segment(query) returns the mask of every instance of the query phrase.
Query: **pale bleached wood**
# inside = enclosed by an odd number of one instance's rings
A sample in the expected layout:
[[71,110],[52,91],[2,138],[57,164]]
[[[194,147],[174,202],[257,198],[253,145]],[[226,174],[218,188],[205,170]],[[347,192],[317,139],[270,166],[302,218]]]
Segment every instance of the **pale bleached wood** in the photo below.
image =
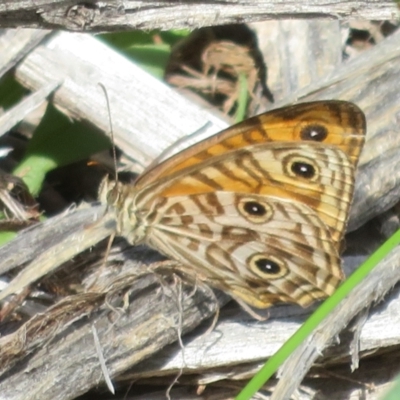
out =
[[32,94],[23,100],[18,104],[11,109],[1,115],[0,116],[0,137],[6,133],[10,130],[17,124],[23,120],[27,115],[36,109],[45,102],[47,97],[62,83],[60,82],[50,82],[44,86],[36,92]]
[[[58,399],[62,400],[76,397],[101,383],[103,379],[92,333],[92,324],[96,327],[108,371],[113,380],[123,371],[159,350],[167,344],[174,341],[187,330],[197,326],[203,319],[212,315],[218,307],[216,297],[209,297],[209,290],[199,289],[194,292],[178,280],[174,281],[170,272],[163,276],[163,272],[150,272],[147,265],[140,261],[145,252],[136,250],[136,254],[127,254],[130,260],[121,267],[105,269],[100,277],[98,268],[93,269],[82,284],[86,285],[96,283],[90,290],[86,287],[86,292],[64,298],[42,313],[37,314],[18,330],[13,333],[0,338],[1,381],[0,386],[1,397],[11,400]],[[160,258],[157,253],[147,251],[146,262],[150,263]],[[118,261],[123,256],[119,250]]]
[[[27,265],[14,279],[11,284],[0,292],[0,301],[4,300],[8,295],[19,292],[33,283],[42,277],[52,273],[56,267],[69,260],[81,252],[98,243],[105,238],[110,236],[116,229],[116,217],[111,212],[104,215],[98,213],[87,229],[83,228],[81,223],[79,228],[74,226],[69,234],[63,229],[59,230],[60,237],[57,239],[54,234],[46,234],[46,238],[50,239],[55,241],[53,245],[48,247],[41,247],[47,243],[44,241],[36,245],[35,252],[41,249],[31,263]],[[5,253],[8,247],[12,247],[15,241],[5,244],[2,249]],[[19,257],[19,251],[17,251],[14,257]],[[8,264],[4,267],[8,268]]]
[[226,0],[217,2],[201,1],[150,1],[128,0],[123,1],[107,0],[95,3],[65,0],[48,0],[25,1],[3,0],[0,6],[0,26],[7,27],[22,27],[56,29],[61,28],[72,30],[93,31],[110,31],[140,29],[165,29],[188,28],[192,29],[207,26],[235,23],[251,22],[269,19],[317,18],[338,19],[368,19],[381,20],[396,19],[398,15],[398,9],[394,1],[364,0],[329,2],[322,0],[310,0],[298,2],[289,2],[278,0],[255,0],[250,2],[243,0],[234,1]]
[[336,20],[306,19],[299,20],[273,20],[254,23],[249,25],[256,33],[259,48],[263,56],[268,75],[267,84],[274,96],[275,102],[279,102],[301,89],[314,83],[318,85],[319,81],[329,75],[341,66],[343,50],[340,28],[340,22]]
[[[216,380],[246,378],[261,366],[261,361],[274,353],[284,340],[297,329],[310,310],[303,310],[282,306],[268,310],[269,321],[255,323],[249,316],[234,314],[227,321],[226,316],[217,326],[214,331],[199,338],[185,338],[184,362],[178,345],[156,355],[152,361],[139,365],[135,370],[123,375],[122,379],[133,379],[168,374],[171,380],[178,369],[182,368],[183,373],[197,373],[196,381],[200,384],[206,384]],[[46,364],[39,363],[43,356],[34,357],[28,371],[24,369],[24,379],[35,395],[42,395],[39,377],[52,366],[52,377],[55,382],[63,381],[67,367],[63,362],[63,354],[67,353],[69,362],[74,365],[85,365],[85,372],[89,366],[93,356],[91,347],[86,347],[80,351],[71,352],[69,346],[79,349],[81,343],[77,338],[82,336],[89,340],[90,330],[85,324],[85,330],[75,336],[64,338],[62,331],[58,330],[61,350],[53,339],[51,348],[46,347]],[[368,351],[390,347],[398,344],[400,333],[398,329],[400,322],[393,317],[400,314],[396,311],[399,307],[399,291],[392,294],[385,306],[377,309],[363,328],[366,333],[361,335],[361,351]],[[157,323],[156,330],[152,330],[152,336],[162,335],[164,341],[152,341],[140,351],[134,345],[118,356],[120,371],[141,359],[129,356],[130,352],[139,351],[138,356],[144,351],[154,351],[154,346],[161,348],[167,339],[173,340],[170,334],[165,335],[165,326]],[[385,277],[391,284],[398,279],[398,270],[389,263],[374,277],[370,276],[370,289],[367,293],[378,295],[376,280],[378,276],[381,288],[388,287],[380,277]],[[68,246],[74,246],[71,235],[71,227],[65,228],[63,223],[74,221],[65,214],[62,221],[50,220],[45,224],[49,226],[53,223],[58,235],[64,234],[68,239]],[[84,374],[85,379],[71,382],[75,391],[85,390],[97,381]],[[77,214],[75,221],[81,224],[87,231],[87,238],[92,237],[91,223],[93,216],[85,220]],[[124,267],[124,271],[132,271],[122,279],[129,288],[132,274],[138,274],[137,266],[127,263]],[[346,356],[348,345],[345,341],[340,348],[329,355],[330,359]],[[132,311],[143,315],[144,308],[133,297],[130,315],[133,319]],[[352,307],[343,306],[345,310],[350,311],[356,302],[366,300],[355,292],[353,297],[347,301]],[[16,342],[19,353],[13,352],[13,358],[22,359],[27,349]],[[32,228],[28,231],[33,239],[44,245],[45,241]],[[136,258],[150,260],[149,255],[135,249]],[[27,348],[35,354],[41,342],[36,337],[36,346]],[[51,311],[46,317],[46,324],[41,324],[44,331],[47,323],[51,327]],[[46,237],[54,239],[53,245],[61,240],[48,231]],[[108,365],[113,365],[112,358],[116,356],[112,352],[107,354]],[[63,387],[64,394],[74,389],[66,382]],[[58,389],[47,382],[46,390],[52,389],[52,396]],[[23,246],[13,243],[18,248],[37,247],[25,242]],[[51,329],[42,339],[46,342],[49,335],[53,337],[54,331]],[[2,343],[3,354],[10,337],[6,337]],[[31,397],[21,397],[21,393],[14,391],[14,399]],[[70,315],[74,316],[72,304],[78,303],[78,299],[71,303]],[[345,323],[344,315],[339,313],[341,324]],[[172,321],[179,315],[179,307],[175,305],[176,314]],[[28,344],[33,338],[28,335],[24,343]],[[114,342],[123,339],[115,333]],[[159,311],[165,302],[165,297],[158,306]],[[14,378],[6,381],[7,389]],[[140,287],[146,284],[137,278]],[[99,367],[94,359],[92,368]],[[92,291],[93,295],[102,291],[97,289]],[[152,319],[152,312],[148,309],[148,317]],[[120,252],[117,257],[120,261],[123,257]],[[240,364],[249,365],[251,366],[239,368]],[[132,259],[132,255],[126,255],[126,259]],[[155,304],[154,299],[147,303]],[[114,330],[119,331],[118,323]],[[10,251],[16,258],[15,251]],[[126,356],[130,359],[123,362]],[[111,368],[112,374],[117,373]],[[103,340],[108,343],[106,336]],[[395,260],[399,256],[394,254]],[[5,366],[4,359],[1,365]],[[191,297],[187,292],[185,296]],[[84,373],[78,369],[79,374]]]
[[[33,226],[20,232],[14,240],[4,245],[0,249],[0,273],[3,274],[38,257],[43,252],[60,244],[69,236],[74,241],[72,236],[78,232],[83,231],[86,225],[94,224],[105,217],[102,224],[104,232],[97,237],[97,241],[101,240],[111,234],[115,228],[115,219],[113,223],[112,216],[105,216],[106,207],[83,207],[82,209],[74,213],[68,211],[65,213],[49,219],[41,224]],[[79,239],[71,246],[76,246],[83,239]],[[91,243],[89,238],[88,248],[97,242]]]
[[178,94],[174,90],[150,75],[122,56],[91,36],[81,34],[59,33],[30,53],[18,67],[16,73],[17,79],[26,86],[36,90],[49,81],[65,81],[53,97],[54,104],[71,117],[89,121],[105,132],[109,132],[109,119],[105,95],[99,84],[104,85],[109,97],[114,134],[116,143],[128,157],[140,164],[139,172],[168,146],[174,143],[177,139],[190,134],[210,123],[204,134],[210,136],[228,125],[224,122]]
[[[380,361],[372,359],[363,361],[359,370],[349,375],[348,365],[339,368],[335,368],[333,373],[329,370],[322,367],[313,369],[309,377],[304,380],[292,398],[304,400],[326,399],[343,400],[383,400],[385,394],[393,383],[392,378],[398,374],[399,354],[395,351],[378,356]],[[205,384],[205,391],[199,395],[195,393],[189,383],[193,384],[194,380],[186,382],[188,387],[174,387],[171,392],[171,399],[188,400],[232,400],[244,385],[245,381],[235,380],[227,382],[218,382]],[[160,390],[144,395],[137,395],[131,388],[129,400],[165,400],[165,391]],[[256,399],[269,399],[276,385],[276,379],[271,379],[260,395],[252,397]],[[213,377],[218,378],[224,371],[215,370],[207,376],[211,382]],[[228,367],[225,371],[226,376],[233,377],[238,368]],[[151,385],[151,381],[146,380],[147,383]],[[184,376],[180,380],[185,382]]]
[[[0,391],[7,399],[59,399],[74,398],[95,386],[103,379],[94,346],[91,325],[96,326],[108,370],[113,378],[130,367],[177,339],[184,332],[195,327],[204,319],[212,315],[227,299],[223,294],[210,296],[210,289],[201,287],[194,292],[178,279],[174,280],[170,269],[148,269],[151,264],[162,259],[155,251],[137,248],[132,250],[121,244],[108,258],[109,266],[104,268],[102,254],[91,255],[93,266],[80,275],[81,287],[79,294],[56,300],[54,306],[35,314],[27,323],[11,334],[2,333],[0,340],[0,376],[8,375],[0,384]],[[85,207],[54,218],[19,233],[16,239],[0,249],[3,270],[31,260],[35,262],[44,255],[49,255],[36,267],[41,269],[52,261],[56,265],[69,260],[71,256],[109,236],[115,229],[115,216],[102,206]],[[34,295],[30,301],[29,310],[34,309]],[[74,267],[65,271],[73,275]],[[118,266],[112,268],[115,258]],[[32,268],[32,262],[24,271]]]
[[4,75],[9,70],[28,53],[49,34],[49,31],[32,29],[9,29],[11,30],[6,30],[0,33],[0,77]]

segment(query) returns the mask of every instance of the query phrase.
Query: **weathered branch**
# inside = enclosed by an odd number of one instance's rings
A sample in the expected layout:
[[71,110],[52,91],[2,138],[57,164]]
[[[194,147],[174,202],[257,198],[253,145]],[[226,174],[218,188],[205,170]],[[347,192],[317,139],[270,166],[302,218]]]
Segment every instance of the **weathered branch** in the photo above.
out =
[[25,1],[3,0],[0,6],[0,27],[22,27],[50,29],[64,29],[76,31],[114,31],[138,29],[165,29],[187,28],[191,29],[207,26],[258,21],[270,19],[316,18],[335,19],[365,19],[382,20],[395,19],[399,13],[395,2],[391,0],[357,0],[349,1],[345,0],[334,2],[322,0],[287,1],[275,0],[256,0],[252,1],[244,0],[235,1],[225,0],[216,2],[210,1],[148,1],[128,0],[124,1],[106,0],[101,2],[72,0],[47,0]]

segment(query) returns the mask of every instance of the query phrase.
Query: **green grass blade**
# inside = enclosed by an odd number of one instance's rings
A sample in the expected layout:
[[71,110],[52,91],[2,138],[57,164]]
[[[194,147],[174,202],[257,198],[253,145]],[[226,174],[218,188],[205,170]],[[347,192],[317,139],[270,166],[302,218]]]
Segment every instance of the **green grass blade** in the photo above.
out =
[[237,105],[237,110],[235,116],[235,123],[237,123],[243,121],[246,115],[248,100],[249,95],[248,94],[248,86],[247,77],[244,73],[240,73],[238,79],[239,89],[239,93]]

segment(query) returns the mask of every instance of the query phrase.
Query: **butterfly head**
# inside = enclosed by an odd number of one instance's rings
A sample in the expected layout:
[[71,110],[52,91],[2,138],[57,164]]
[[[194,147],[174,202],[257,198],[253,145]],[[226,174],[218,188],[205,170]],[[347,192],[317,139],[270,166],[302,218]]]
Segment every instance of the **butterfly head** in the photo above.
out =
[[107,176],[101,183],[99,191],[99,198],[100,202],[107,205],[109,212],[114,212],[117,222],[116,235],[124,237],[130,244],[138,244],[143,241],[146,235],[146,225],[138,221],[136,208],[135,205],[135,191],[133,185],[125,185],[120,182],[110,181]]

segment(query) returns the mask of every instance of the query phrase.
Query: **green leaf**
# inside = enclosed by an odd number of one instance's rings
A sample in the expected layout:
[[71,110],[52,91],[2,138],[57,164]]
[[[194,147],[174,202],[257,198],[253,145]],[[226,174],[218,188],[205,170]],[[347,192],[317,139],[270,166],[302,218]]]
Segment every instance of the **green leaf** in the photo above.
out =
[[170,55],[172,46],[184,37],[189,34],[189,30],[172,30],[167,32],[155,31],[145,32],[139,31],[115,33],[100,35],[100,39],[106,42],[122,52],[145,70],[160,79],[163,78]]
[[11,74],[5,74],[0,80],[0,104],[2,108],[7,109],[19,102],[23,96],[27,93],[27,90],[20,85]]
[[57,110],[50,104],[42,120],[38,126],[29,144],[24,158],[13,173],[22,178],[28,187],[29,191],[35,196],[39,193],[43,183],[46,174],[53,169],[75,162],[82,160],[96,153],[104,150],[110,147],[110,140],[93,127],[80,122],[70,120],[63,114]]

